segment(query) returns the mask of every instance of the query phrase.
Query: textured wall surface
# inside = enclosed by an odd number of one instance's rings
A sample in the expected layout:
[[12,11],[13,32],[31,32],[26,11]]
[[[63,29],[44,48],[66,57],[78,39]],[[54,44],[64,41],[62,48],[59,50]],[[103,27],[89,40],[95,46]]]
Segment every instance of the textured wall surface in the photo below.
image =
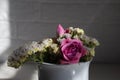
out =
[[51,36],[55,36],[56,28],[59,23],[60,23],[65,27],[71,26],[78,27],[78,26],[84,29],[88,35],[95,37],[100,40],[101,45],[98,50],[97,50],[95,59],[93,59],[97,62],[113,62],[117,63],[118,61],[120,64],[120,51],[119,47],[120,41],[120,35],[119,37],[120,31],[119,32],[120,28],[120,1],[118,0],[90,0],[92,1],[86,0],[61,0],[14,0],[9,0],[10,2],[9,7],[10,27],[12,36],[10,36],[15,38],[10,41],[15,42],[13,41],[20,42],[20,43],[24,41],[33,40],[41,40],[44,38]]
[[[4,78],[3,75],[7,73],[6,65],[6,61],[7,57],[14,49],[28,41],[34,40],[38,41],[48,37],[55,36],[56,29],[58,24],[62,24],[65,28],[71,26],[76,27],[80,27],[84,29],[88,35],[95,37],[100,41],[101,45],[96,50],[96,57],[94,58],[94,62],[99,63],[120,63],[120,30],[120,0],[0,0],[0,65],[0,78]],[[5,70],[6,70],[6,73],[1,73],[1,72]],[[8,73],[9,76],[13,76],[12,74]],[[13,73],[17,72],[13,69]],[[8,70],[12,70],[10,69],[8,68]]]

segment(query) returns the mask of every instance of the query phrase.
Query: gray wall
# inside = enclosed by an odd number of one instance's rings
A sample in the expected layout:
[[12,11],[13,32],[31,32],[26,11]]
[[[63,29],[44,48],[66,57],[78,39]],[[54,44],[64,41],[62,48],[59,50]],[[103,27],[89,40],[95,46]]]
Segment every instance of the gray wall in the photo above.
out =
[[[56,28],[59,23],[60,23],[65,27],[71,26],[78,27],[78,26],[84,29],[88,35],[95,37],[100,41],[101,45],[101,46],[97,48],[96,53],[96,57],[93,59],[97,62],[117,63],[120,63],[120,51],[119,47],[120,41],[119,35],[120,33],[119,28],[120,30],[120,1],[118,0],[10,0],[10,19],[11,23],[14,23],[16,27],[16,33],[15,41],[18,40],[16,41],[41,40],[44,38],[51,36],[55,36]],[[14,25],[11,25],[11,29],[15,30],[13,29]],[[15,39],[11,40],[14,41],[14,40]]]
[[[91,36],[95,37],[100,41],[101,45],[96,50],[96,55],[94,59],[94,62],[99,63],[120,63],[120,30],[120,0],[0,0],[0,4],[10,1],[8,3],[9,5],[8,10],[4,10],[4,6],[2,9],[2,5],[0,5],[0,49],[3,49],[7,43],[5,42],[10,41],[10,46],[6,48],[4,52],[0,53],[0,59],[1,65],[6,62],[7,57],[14,49],[28,41],[34,40],[38,41],[48,37],[55,36],[56,29],[58,24],[62,24],[65,28],[70,26],[83,28],[89,36]],[[10,35],[7,35],[6,29],[9,24],[10,30]],[[8,17],[5,16],[8,14]]]

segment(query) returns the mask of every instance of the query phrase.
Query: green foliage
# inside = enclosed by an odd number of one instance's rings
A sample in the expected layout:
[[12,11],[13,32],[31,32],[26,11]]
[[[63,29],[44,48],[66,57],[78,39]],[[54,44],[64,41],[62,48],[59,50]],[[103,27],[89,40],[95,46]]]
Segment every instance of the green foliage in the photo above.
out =
[[35,53],[31,55],[30,55],[28,60],[30,61],[42,63],[43,62],[44,54],[41,53],[41,52],[37,52]]
[[93,48],[97,46],[99,46],[99,42],[94,38],[89,37],[85,35],[81,35],[80,37],[80,41],[81,39],[83,43],[86,47]]

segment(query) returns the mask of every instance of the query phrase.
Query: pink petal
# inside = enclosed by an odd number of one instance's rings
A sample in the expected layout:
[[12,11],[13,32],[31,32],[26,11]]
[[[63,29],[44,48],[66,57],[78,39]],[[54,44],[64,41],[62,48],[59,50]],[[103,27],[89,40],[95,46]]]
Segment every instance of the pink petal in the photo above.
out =
[[82,51],[80,52],[84,54],[81,55],[84,56],[87,54],[87,50],[83,47]]
[[61,24],[59,24],[57,30],[58,35],[61,36],[65,33],[65,31]]
[[69,39],[64,39],[61,44],[61,47],[65,45],[71,41],[71,39],[67,38]]

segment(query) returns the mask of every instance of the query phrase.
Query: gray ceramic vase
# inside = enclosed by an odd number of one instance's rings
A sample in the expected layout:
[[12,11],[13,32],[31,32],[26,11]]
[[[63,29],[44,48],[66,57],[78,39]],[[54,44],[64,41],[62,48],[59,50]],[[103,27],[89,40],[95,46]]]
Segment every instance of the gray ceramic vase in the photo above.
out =
[[89,80],[89,66],[91,61],[87,61],[89,62],[81,62],[76,64],[64,65],[58,65],[46,63],[42,64],[39,64],[38,68],[39,72],[38,70],[39,80]]

